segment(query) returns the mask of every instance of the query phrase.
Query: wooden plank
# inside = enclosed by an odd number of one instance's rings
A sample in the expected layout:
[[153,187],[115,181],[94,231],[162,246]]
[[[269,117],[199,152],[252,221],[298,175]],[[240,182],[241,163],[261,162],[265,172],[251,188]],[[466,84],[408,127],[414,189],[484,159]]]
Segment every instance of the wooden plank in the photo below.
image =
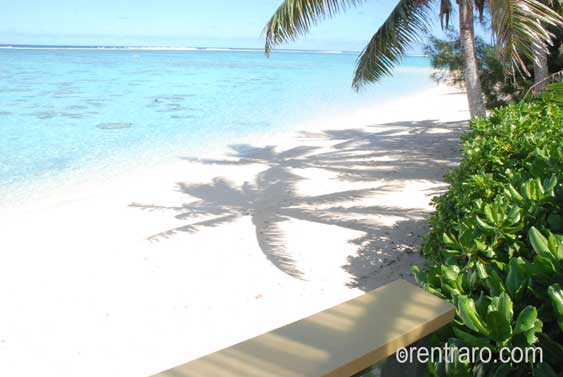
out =
[[155,375],[157,377],[349,377],[393,354],[398,348],[407,346],[433,332],[453,320],[455,310],[452,305],[403,280],[398,280],[356,298],[306,318],[211,354]]

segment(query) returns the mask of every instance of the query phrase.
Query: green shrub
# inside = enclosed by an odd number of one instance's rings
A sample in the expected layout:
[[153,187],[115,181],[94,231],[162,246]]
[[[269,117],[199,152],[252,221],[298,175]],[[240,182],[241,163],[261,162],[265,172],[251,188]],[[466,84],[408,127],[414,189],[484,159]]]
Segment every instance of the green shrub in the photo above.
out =
[[498,109],[488,118],[474,121],[463,137],[462,160],[459,167],[451,170],[447,177],[450,187],[447,193],[433,200],[437,210],[430,219],[431,229],[424,240],[423,253],[430,261],[422,270],[414,269],[417,280],[429,291],[452,302],[456,307],[456,317],[453,324],[434,336],[436,342],[473,347],[488,347],[495,353],[502,348],[537,346],[542,348],[544,363],[506,364],[475,362],[437,363],[428,365],[433,375],[468,376],[478,375],[501,376],[554,376],[563,374],[563,196],[563,108],[546,97],[532,102],[521,102]]

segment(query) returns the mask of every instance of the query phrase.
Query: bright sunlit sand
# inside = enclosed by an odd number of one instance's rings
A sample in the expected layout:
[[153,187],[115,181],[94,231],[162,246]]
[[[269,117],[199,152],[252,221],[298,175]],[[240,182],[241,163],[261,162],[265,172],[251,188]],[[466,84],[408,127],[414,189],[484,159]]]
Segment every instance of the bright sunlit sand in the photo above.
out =
[[42,375],[89,376],[140,376],[155,373],[330,307],[400,277],[409,278],[409,265],[422,262],[418,250],[431,208],[430,199],[445,189],[443,175],[459,158],[459,136],[468,117],[466,95],[441,86],[393,101],[305,124],[302,130],[242,139],[223,153],[178,157],[157,167],[137,169],[112,180],[97,180],[95,173],[78,187],[55,190],[45,201],[6,208],[0,215],[1,238],[0,285],[3,292],[0,322],[0,375]]

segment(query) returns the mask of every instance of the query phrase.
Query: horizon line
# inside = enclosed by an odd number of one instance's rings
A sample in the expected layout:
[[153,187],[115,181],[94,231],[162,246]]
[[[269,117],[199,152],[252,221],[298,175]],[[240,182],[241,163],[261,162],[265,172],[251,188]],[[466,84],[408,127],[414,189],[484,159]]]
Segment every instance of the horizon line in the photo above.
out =
[[[0,43],[0,49],[54,49],[61,50],[66,49],[70,50],[74,49],[103,50],[123,50],[166,51],[228,51],[251,52],[264,52],[264,48],[246,47],[219,47],[197,46],[184,46],[180,47],[172,46],[154,46],[132,45],[101,45],[79,44],[75,45],[69,44],[58,45],[54,44],[20,44]],[[344,50],[299,49],[280,48],[271,50],[272,52],[291,53],[312,53],[335,54],[352,54],[357,55],[361,53],[360,51]],[[420,54],[408,54],[404,56],[422,57],[428,55]]]
[[[160,46],[150,45],[115,45],[81,44],[22,44],[0,43],[0,48],[18,48],[39,49],[43,48],[48,49],[102,49],[131,50],[135,49],[150,50],[201,50],[220,51],[224,50],[253,51],[264,51],[264,48],[248,47],[207,46],[170,46],[164,45]],[[283,48],[281,49],[272,49],[272,51],[305,52],[341,53],[357,54],[361,53],[359,51],[345,50],[300,49]]]

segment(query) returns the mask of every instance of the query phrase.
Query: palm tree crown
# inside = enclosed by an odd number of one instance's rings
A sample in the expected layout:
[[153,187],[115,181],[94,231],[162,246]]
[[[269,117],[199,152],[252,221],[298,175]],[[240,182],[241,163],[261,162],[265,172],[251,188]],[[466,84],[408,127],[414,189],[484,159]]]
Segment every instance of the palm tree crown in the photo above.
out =
[[[549,27],[563,27],[563,18],[552,8],[555,2],[559,4],[562,0],[548,0],[545,4],[538,0],[460,0],[473,2],[482,20],[485,10],[490,14],[492,32],[501,57],[512,69],[527,73],[523,59],[533,59],[538,50],[546,50],[552,39]],[[369,82],[379,81],[383,77],[391,74],[394,66],[399,63],[402,57],[408,49],[430,31],[433,0],[399,0],[390,15],[373,36],[358,58],[355,75],[352,86],[356,89]],[[365,0],[284,0],[264,28],[266,40],[265,47],[267,55],[276,45],[294,40],[309,31],[311,27],[319,22],[351,7],[360,5]],[[448,26],[453,8],[451,0],[440,0],[440,17],[443,28]]]

